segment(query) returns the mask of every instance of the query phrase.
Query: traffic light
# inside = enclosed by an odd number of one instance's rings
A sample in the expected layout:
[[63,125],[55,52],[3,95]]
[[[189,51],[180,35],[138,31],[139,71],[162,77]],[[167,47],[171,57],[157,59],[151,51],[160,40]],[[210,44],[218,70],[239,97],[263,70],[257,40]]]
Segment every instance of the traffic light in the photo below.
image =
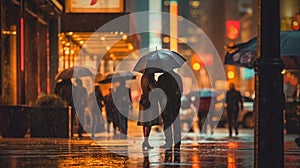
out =
[[200,57],[196,54],[194,54],[191,59],[191,65],[193,69],[193,70],[197,71],[200,70],[202,62],[201,64],[201,60]]
[[300,22],[300,14],[296,14],[295,16],[291,18],[291,22],[292,20],[291,25],[291,29],[297,31],[299,31],[300,29],[300,24],[299,26]]
[[234,40],[238,38],[240,31],[240,21],[236,20],[227,20],[226,23],[226,37],[230,40]]
[[299,30],[299,25],[298,21],[293,19],[292,22],[291,26],[292,30],[297,30],[295,31]]

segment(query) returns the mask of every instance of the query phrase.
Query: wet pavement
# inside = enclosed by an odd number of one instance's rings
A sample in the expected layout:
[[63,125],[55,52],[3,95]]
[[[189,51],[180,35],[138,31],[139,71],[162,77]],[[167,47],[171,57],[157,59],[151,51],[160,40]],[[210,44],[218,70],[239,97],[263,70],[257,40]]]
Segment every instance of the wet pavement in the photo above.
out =
[[[95,139],[90,139],[88,135],[81,139],[74,138],[70,139],[32,138],[27,137],[23,138],[0,138],[0,167],[99,167],[188,167],[226,167],[230,168],[241,167],[253,167],[254,155],[253,130],[249,129],[241,129],[238,137],[228,137],[227,130],[220,128],[216,129],[214,134],[210,135],[195,133],[184,133],[181,148],[177,150],[160,149],[159,146],[163,144],[163,133],[154,129],[151,134],[150,143],[155,148],[147,151],[142,151],[141,145],[142,140],[140,128],[130,126],[128,139],[114,138],[111,134],[103,133],[98,133]],[[285,153],[285,167],[300,167],[300,148],[293,142],[297,135],[289,134],[285,136]]]

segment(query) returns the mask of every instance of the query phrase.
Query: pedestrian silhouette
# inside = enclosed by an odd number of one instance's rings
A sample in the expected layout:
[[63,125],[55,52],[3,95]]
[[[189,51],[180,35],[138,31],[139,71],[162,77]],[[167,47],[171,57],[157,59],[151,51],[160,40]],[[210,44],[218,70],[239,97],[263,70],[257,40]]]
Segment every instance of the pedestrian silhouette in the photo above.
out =
[[85,109],[87,106],[87,100],[88,96],[87,91],[83,86],[82,84],[82,80],[81,79],[77,79],[75,80],[76,86],[73,86],[73,101],[75,109],[74,109],[77,115],[78,127],[77,131],[79,139],[80,138],[82,137],[83,129],[85,114]]
[[162,109],[162,113],[161,116],[162,116],[165,138],[165,144],[160,148],[171,148],[174,142],[175,146],[175,148],[180,148],[181,142],[181,125],[179,113],[180,108],[181,104],[182,86],[182,80],[180,76],[172,70],[171,71],[165,72],[161,75],[159,77],[157,83],[157,87],[161,89],[162,89],[166,96],[161,96],[161,98],[166,98],[166,100],[160,100],[160,104],[163,108],[165,101],[165,107],[166,108]]
[[72,95],[72,83],[70,79],[64,79],[59,82],[57,82],[54,89],[54,93],[62,98],[68,105],[69,106],[73,106]]
[[[144,73],[141,79],[141,82],[142,92],[141,99],[139,105],[139,112],[137,125],[143,126],[143,132],[144,140],[142,144],[143,151],[144,150],[149,149],[153,149],[153,148],[149,143],[148,139],[151,131],[151,127],[154,125],[159,125],[159,116],[157,96],[152,94],[154,94],[154,90],[156,86],[156,82],[154,78],[154,73],[148,74]],[[150,92],[153,91],[152,93]],[[149,100],[151,99],[152,101]]]
[[67,104],[70,107],[72,112],[70,118],[71,116],[71,129],[70,127],[71,133],[71,137],[75,136],[74,135],[73,130],[73,128],[75,124],[75,113],[72,95],[72,85],[71,79],[64,79],[56,83],[54,90],[54,93],[62,98]]
[[119,122],[118,114],[117,110],[113,101],[113,95],[112,97],[113,91],[111,87],[109,90],[109,93],[104,97],[104,101],[106,113],[107,127],[107,133],[110,133],[110,125],[112,122],[113,128],[113,135],[116,136],[117,136],[117,131],[116,133],[118,126],[118,120]]
[[243,103],[241,93],[235,89],[235,85],[232,83],[229,84],[229,89],[226,93],[226,103],[227,117],[229,133],[229,136],[232,136],[232,126],[235,130],[235,134],[238,135],[238,114],[241,108],[242,111],[243,109]]
[[129,88],[125,86],[126,82],[125,80],[121,80],[119,83],[119,85],[116,89],[116,91],[113,97],[114,103],[115,101],[116,108],[118,111],[119,120],[119,124],[120,132],[122,133],[122,137],[120,138],[127,138],[128,122],[128,117],[129,113],[132,109],[131,92],[130,88]]
[[101,91],[99,86],[95,86],[94,95],[92,91],[92,93],[90,93],[89,98],[89,106],[91,110],[92,116],[92,117],[91,136],[94,137],[96,132],[102,132],[104,129],[104,123],[102,113],[102,108],[104,105],[104,98]]
[[181,105],[180,109],[181,117],[181,123],[187,123],[188,127],[188,132],[194,132],[193,127],[193,122],[194,116],[193,111],[192,102],[191,98],[187,95],[183,95],[181,98]]
[[[212,134],[214,133],[213,128],[214,130],[214,127],[212,119],[214,112],[212,108],[211,110],[211,106],[213,109],[216,102],[215,97],[211,96],[209,97],[200,97],[199,107],[198,112],[198,127],[201,133],[202,133],[206,134],[208,130],[208,125],[210,129],[210,133]],[[210,105],[212,104],[213,106]]]

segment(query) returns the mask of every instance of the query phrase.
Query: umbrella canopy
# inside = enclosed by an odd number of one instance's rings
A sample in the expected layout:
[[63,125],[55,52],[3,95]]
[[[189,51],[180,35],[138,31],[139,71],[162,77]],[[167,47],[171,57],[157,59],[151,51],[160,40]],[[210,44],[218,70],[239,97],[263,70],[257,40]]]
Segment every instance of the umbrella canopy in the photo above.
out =
[[89,68],[80,66],[76,66],[74,67],[68,68],[57,74],[55,78],[56,80],[63,79],[67,79],[83,77],[88,76],[93,76],[95,75]]
[[147,53],[149,54],[144,55],[139,59],[134,68],[133,71],[144,73],[146,71],[150,73],[161,72],[165,71],[169,71],[173,69],[181,67],[186,61],[186,59],[178,53],[167,49],[162,49],[154,51]]
[[[289,31],[285,32],[280,32],[280,53],[282,57],[283,62],[285,66],[285,69],[299,69],[300,67],[300,31]],[[257,37],[256,37],[245,43],[242,43],[229,48],[229,50],[226,54],[225,59],[225,64],[235,65],[238,66],[250,68],[253,68],[254,61],[256,57],[257,45]]]
[[135,74],[131,72],[127,71],[123,72],[115,72],[107,74],[104,79],[103,79],[99,81],[97,82],[101,84],[112,83],[122,81],[131,80],[136,78]]

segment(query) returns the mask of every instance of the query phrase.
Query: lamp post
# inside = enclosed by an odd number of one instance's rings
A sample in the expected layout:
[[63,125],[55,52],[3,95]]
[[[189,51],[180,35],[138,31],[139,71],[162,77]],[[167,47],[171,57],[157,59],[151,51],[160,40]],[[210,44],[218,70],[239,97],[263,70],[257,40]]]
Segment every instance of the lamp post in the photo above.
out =
[[284,166],[283,129],[283,113],[284,103],[283,82],[283,78],[281,72],[283,68],[283,63],[280,56],[280,4],[280,0],[273,0],[272,2],[265,0],[258,0],[258,48],[257,52],[258,57],[257,62],[255,82],[256,95],[255,118],[256,123],[255,130],[255,142],[254,163],[255,167],[263,168],[266,167],[276,167],[280,168]]

